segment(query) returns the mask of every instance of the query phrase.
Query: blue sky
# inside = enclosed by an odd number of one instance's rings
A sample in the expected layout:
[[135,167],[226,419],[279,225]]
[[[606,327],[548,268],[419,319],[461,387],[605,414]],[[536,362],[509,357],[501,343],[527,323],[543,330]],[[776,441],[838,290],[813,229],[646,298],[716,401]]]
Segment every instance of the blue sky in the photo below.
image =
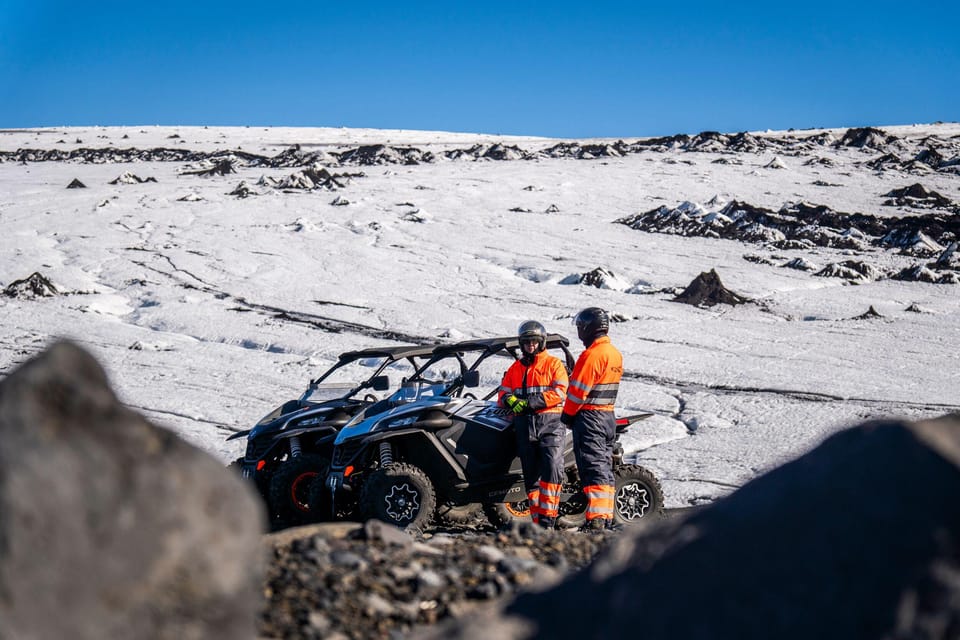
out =
[[337,126],[436,130],[562,137],[634,137],[685,133],[821,127],[875,126],[960,120],[960,10],[958,2],[731,2],[522,2],[374,2],[352,1],[218,2],[213,0],[138,2],[69,2],[0,0],[0,128],[78,125],[152,125]]

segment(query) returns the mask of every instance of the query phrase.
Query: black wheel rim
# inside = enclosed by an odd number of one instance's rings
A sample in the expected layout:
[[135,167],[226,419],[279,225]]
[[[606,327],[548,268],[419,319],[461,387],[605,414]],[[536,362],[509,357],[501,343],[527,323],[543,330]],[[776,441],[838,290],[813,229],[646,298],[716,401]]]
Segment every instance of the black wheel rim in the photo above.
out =
[[420,511],[420,493],[406,482],[391,485],[389,493],[384,498],[386,515],[396,522],[405,523],[412,521]]
[[647,487],[643,484],[639,482],[633,482],[622,485],[617,491],[615,497],[615,505],[617,513],[622,520],[629,522],[637,520],[645,516],[651,508],[650,493]]
[[311,484],[319,474],[316,472],[306,472],[296,477],[291,484],[290,493],[291,501],[294,507],[298,510],[305,513],[310,512],[309,497]]

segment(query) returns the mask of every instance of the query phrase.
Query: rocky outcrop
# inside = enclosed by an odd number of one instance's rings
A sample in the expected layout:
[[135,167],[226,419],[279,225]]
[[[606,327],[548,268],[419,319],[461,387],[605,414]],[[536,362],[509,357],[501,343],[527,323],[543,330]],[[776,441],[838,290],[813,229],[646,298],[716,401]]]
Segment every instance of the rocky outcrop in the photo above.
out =
[[54,284],[45,276],[39,272],[35,272],[26,278],[15,280],[5,287],[2,292],[4,296],[23,299],[35,299],[41,297],[54,297],[61,293]]
[[680,294],[675,297],[673,301],[698,306],[713,306],[717,304],[739,305],[751,301],[747,298],[729,290],[724,286],[715,270],[699,274]]
[[[616,219],[613,223],[622,224],[639,231],[677,235],[739,240],[746,243],[765,244],[781,249],[809,249],[817,246],[862,252],[874,249],[899,249],[906,255],[928,257],[938,254],[960,234],[960,216],[935,213],[897,217],[884,217],[857,213],[851,214],[836,211],[827,206],[803,202],[788,202],[777,211],[735,200],[712,208],[688,201],[672,208],[666,206]],[[931,202],[913,197],[919,193],[934,199],[938,194],[920,189],[907,188],[901,191],[914,202]]]
[[229,639],[254,637],[262,564],[259,545],[264,524],[260,506],[248,488],[217,461],[179,439],[171,432],[157,427],[118,402],[100,365],[88,354],[72,343],[57,343],[0,383],[0,638],[68,638]]

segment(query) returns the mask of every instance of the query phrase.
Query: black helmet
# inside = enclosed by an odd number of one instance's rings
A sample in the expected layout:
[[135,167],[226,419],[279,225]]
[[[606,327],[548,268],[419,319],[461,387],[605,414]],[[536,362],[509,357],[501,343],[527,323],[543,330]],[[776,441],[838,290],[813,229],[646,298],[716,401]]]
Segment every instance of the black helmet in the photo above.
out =
[[547,333],[544,326],[540,323],[532,320],[528,320],[520,325],[518,329],[518,339],[521,344],[526,341],[533,339],[537,341],[538,345],[535,354],[545,350]]
[[578,336],[583,343],[588,346],[598,337],[607,335],[609,328],[609,317],[606,311],[600,308],[594,307],[590,307],[582,310],[574,317],[573,324],[577,326]]

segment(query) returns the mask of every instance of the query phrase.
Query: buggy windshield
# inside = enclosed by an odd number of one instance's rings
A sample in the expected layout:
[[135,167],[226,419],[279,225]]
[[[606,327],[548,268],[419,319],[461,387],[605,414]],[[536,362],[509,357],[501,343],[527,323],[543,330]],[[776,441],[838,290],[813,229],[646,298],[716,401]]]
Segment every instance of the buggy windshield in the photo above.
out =
[[394,375],[401,378],[414,370],[412,364],[406,360],[392,360],[381,357],[373,358],[341,359],[338,363],[317,380],[312,381],[300,400],[310,403],[321,403],[339,399],[345,399],[361,395],[369,400],[379,400],[387,397],[388,392],[375,390],[371,384],[374,377],[381,375]]
[[392,404],[396,406],[412,403],[423,399],[440,397],[443,396],[448,384],[447,382],[432,383],[419,381],[405,383],[396,391],[391,395],[389,399]]

